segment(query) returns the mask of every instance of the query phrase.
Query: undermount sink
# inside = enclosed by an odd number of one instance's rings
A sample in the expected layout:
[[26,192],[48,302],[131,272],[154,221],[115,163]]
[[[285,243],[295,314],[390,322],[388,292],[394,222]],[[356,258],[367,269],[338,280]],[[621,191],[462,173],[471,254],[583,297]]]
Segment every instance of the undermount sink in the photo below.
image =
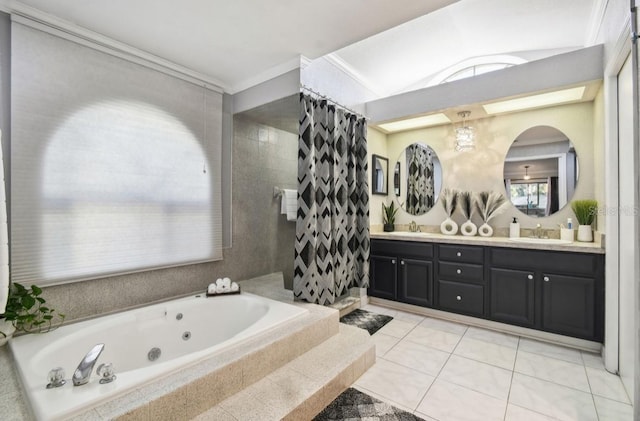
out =
[[573,241],[558,239],[545,238],[523,237],[517,238],[509,238],[509,241],[533,244],[543,244],[556,245],[571,244]]

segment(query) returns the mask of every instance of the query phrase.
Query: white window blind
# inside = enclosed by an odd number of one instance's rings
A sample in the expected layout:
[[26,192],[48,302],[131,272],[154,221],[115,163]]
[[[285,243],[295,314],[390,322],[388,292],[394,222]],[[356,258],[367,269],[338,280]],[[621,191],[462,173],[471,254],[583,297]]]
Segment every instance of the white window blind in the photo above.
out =
[[11,169],[11,273],[14,281],[54,284],[164,267],[222,259],[221,180],[221,138],[222,94],[147,67],[13,21],[12,26],[11,100],[12,112]]

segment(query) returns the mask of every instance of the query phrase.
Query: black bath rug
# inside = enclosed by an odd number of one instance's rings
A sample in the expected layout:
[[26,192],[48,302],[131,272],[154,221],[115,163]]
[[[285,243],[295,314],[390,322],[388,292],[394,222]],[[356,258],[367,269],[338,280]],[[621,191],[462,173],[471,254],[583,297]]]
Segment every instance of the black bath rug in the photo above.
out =
[[394,318],[393,317],[374,313],[360,309],[357,309],[352,312],[340,318],[340,322],[358,327],[367,330],[371,336]]
[[358,420],[377,421],[424,421],[423,419],[403,410],[401,410],[368,395],[353,388],[348,388],[331,403],[319,414],[314,419],[314,421],[332,421],[345,420],[354,421]]

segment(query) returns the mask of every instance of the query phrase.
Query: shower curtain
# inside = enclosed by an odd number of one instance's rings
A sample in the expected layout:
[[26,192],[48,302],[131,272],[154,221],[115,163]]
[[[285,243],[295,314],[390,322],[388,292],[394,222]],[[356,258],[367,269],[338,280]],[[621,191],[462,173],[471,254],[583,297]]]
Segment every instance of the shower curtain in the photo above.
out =
[[407,166],[408,178],[406,208],[408,213],[414,215],[420,215],[425,213],[433,207],[434,203],[434,175],[433,152],[430,148],[426,148],[418,144],[412,144],[407,149]]
[[324,305],[331,304],[351,287],[367,287],[369,282],[369,218],[366,125],[366,120],[322,100],[300,93],[300,106],[298,164],[298,209],[296,230],[293,292],[296,299]]

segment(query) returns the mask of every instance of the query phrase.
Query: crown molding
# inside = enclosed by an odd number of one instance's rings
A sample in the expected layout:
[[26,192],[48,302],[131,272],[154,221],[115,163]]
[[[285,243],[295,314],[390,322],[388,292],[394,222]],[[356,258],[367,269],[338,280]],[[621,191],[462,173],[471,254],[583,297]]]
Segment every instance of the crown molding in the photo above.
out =
[[586,42],[585,46],[592,46],[596,44],[600,33],[605,16],[609,0],[596,0],[590,17],[587,29],[586,36]]
[[351,78],[357,83],[364,87],[378,96],[379,98],[386,97],[392,94],[391,92],[386,92],[382,91],[375,85],[335,53],[331,53],[322,57],[339,70]]
[[0,10],[10,14],[12,21],[23,24],[104,52],[171,75],[221,93],[227,90],[225,84],[221,81],[150,53],[131,46],[44,12],[40,10],[16,1],[0,0]]

